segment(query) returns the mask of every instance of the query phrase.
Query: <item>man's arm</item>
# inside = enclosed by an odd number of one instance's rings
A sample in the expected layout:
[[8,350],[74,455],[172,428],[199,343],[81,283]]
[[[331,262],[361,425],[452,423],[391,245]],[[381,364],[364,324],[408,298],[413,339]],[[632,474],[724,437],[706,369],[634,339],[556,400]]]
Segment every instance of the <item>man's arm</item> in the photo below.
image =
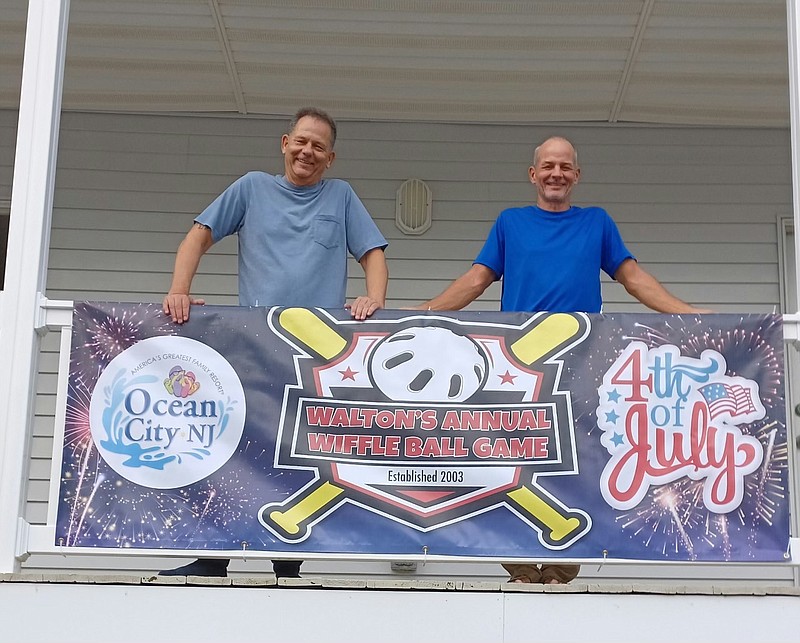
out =
[[711,312],[710,310],[697,308],[679,299],[668,292],[659,281],[645,270],[639,266],[638,262],[629,258],[620,265],[613,277],[624,286],[626,291],[646,306],[658,312],[665,313],[702,313]]
[[196,273],[201,258],[213,244],[212,230],[203,224],[195,223],[179,246],[176,256],[171,287],[162,304],[164,313],[172,317],[173,322],[182,323],[188,320],[190,307],[193,304],[205,304],[204,299],[194,299],[189,296],[192,281]]
[[362,256],[359,262],[364,272],[366,285],[366,295],[357,298],[350,304],[346,305],[350,310],[353,317],[358,320],[364,320],[377,310],[384,307],[388,281],[388,268],[385,258],[385,254],[383,248],[373,248]]
[[418,310],[460,310],[479,297],[497,277],[493,270],[482,264],[475,263],[468,271],[458,278],[442,293],[432,299],[412,308]]

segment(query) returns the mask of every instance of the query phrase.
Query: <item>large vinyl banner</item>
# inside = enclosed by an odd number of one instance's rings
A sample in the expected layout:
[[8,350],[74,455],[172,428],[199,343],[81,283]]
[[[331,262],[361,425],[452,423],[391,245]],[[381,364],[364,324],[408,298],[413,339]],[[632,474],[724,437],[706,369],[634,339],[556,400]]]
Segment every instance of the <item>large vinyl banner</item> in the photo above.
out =
[[345,310],[195,306],[188,324],[175,325],[153,304],[83,304],[76,304],[56,537],[62,547],[253,551],[295,555],[446,556],[504,559],[601,558],[691,561],[783,561],[790,540],[781,316],[772,315],[542,314],[379,312],[374,319],[355,323]]

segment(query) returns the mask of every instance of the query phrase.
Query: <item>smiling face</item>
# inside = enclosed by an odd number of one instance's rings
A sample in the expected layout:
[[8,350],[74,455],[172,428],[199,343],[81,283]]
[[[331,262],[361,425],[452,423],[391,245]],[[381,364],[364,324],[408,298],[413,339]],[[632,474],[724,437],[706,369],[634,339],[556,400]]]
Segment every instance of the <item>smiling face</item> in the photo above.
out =
[[580,174],[575,151],[570,142],[562,138],[551,138],[540,145],[534,157],[534,165],[529,168],[530,180],[537,188],[537,205],[542,209],[555,212],[567,211],[570,207],[570,194],[574,186],[578,181]]
[[284,156],[285,174],[287,180],[296,186],[310,186],[319,182],[325,172],[331,165],[335,156],[332,147],[332,132],[330,127],[326,122],[312,116],[303,116],[290,133],[282,136],[281,143],[281,150]]

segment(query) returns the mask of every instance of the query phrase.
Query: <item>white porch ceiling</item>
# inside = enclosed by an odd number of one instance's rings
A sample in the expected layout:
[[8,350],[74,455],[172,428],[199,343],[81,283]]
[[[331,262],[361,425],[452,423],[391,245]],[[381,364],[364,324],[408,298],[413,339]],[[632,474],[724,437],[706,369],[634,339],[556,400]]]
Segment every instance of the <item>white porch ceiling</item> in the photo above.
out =
[[[789,127],[786,0],[625,0],[614,2],[583,0],[72,0],[63,103],[64,110],[270,114],[287,115],[306,103],[322,106],[339,118],[481,122],[612,122]],[[27,3],[22,0],[0,0],[0,108],[18,107]]]

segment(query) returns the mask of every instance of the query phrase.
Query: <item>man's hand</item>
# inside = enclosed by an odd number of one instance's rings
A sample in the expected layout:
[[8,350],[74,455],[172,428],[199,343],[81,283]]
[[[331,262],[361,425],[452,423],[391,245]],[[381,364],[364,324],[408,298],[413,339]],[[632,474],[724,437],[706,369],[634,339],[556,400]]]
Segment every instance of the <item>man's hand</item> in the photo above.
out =
[[181,243],[176,255],[172,281],[169,291],[162,303],[164,313],[172,318],[173,322],[181,324],[188,320],[190,308],[193,304],[202,305],[206,302],[202,299],[195,299],[190,296],[191,284],[198,267],[201,258],[213,243],[212,231],[208,226],[195,222]]
[[165,297],[162,304],[164,313],[172,318],[173,322],[181,324],[189,319],[189,313],[191,305],[205,305],[205,299],[193,299],[189,294],[175,293],[168,293]]
[[362,321],[373,314],[374,312],[383,307],[382,303],[368,296],[360,296],[351,303],[345,305],[345,308],[349,309],[353,317],[357,320]]

